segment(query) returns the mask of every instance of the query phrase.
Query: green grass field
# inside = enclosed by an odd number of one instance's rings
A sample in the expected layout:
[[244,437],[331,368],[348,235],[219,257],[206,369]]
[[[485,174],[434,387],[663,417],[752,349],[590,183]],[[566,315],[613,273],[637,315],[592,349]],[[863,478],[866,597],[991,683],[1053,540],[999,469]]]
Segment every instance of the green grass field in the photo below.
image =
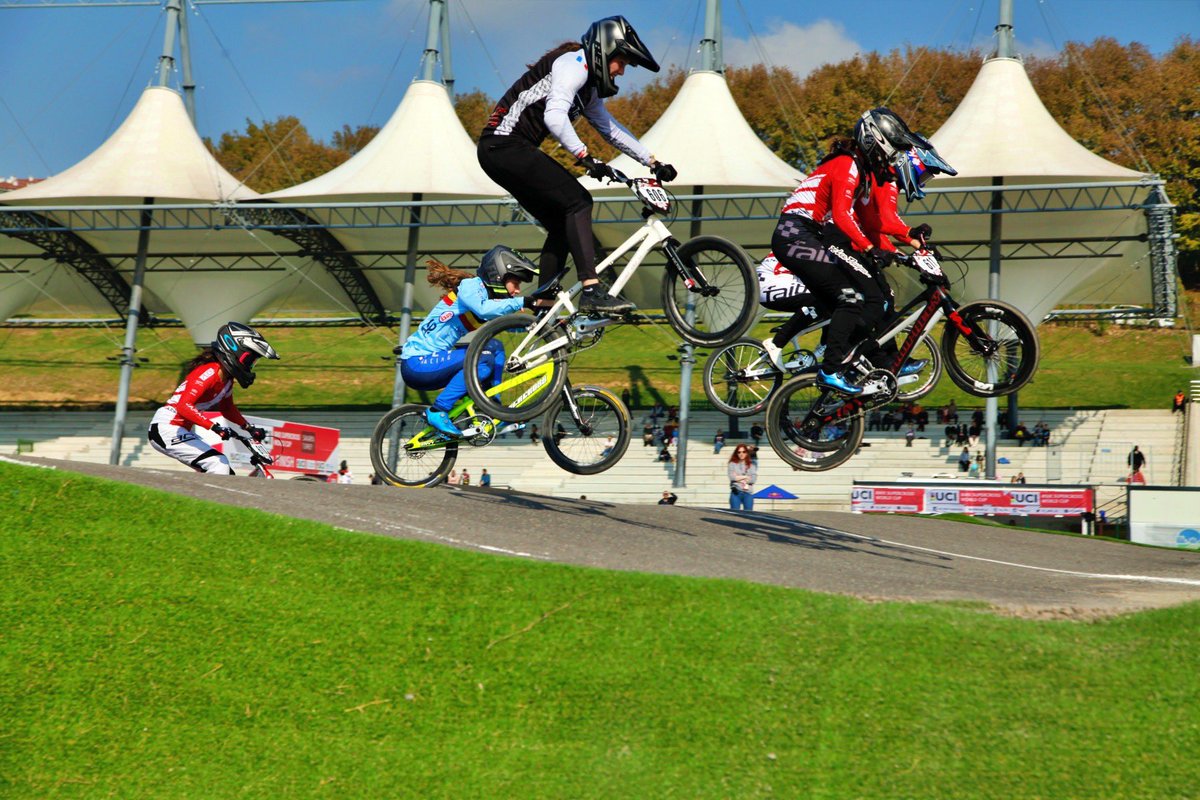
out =
[[[1018,395],[1021,405],[1032,408],[1169,407],[1172,396],[1196,374],[1190,363],[1190,332],[1182,328],[1160,330],[1088,323],[1041,325],[1042,361],[1033,382]],[[397,333],[385,328],[267,328],[269,336],[283,360],[262,365],[254,388],[238,393],[238,403],[248,408],[385,408],[390,406],[395,372],[391,352]],[[78,408],[110,408],[116,397],[123,330],[102,328],[43,330],[0,328],[0,370],[7,378],[0,387],[0,408],[60,406]],[[665,324],[611,329],[597,346],[578,354],[572,364],[571,377],[575,383],[597,383],[617,391],[629,390],[635,407],[678,403],[680,375],[678,339]],[[135,407],[154,407],[163,401],[177,384],[181,367],[196,351],[183,328],[144,329],[139,338],[138,356],[147,360],[135,370],[130,403]],[[961,408],[982,405],[944,378],[925,404],[942,405],[954,398]],[[705,351],[700,351],[694,372],[692,402],[698,409],[706,406],[701,380]],[[767,334],[768,324],[760,324],[755,333],[760,339]]]
[[1200,745],[1200,604],[1089,623],[1034,621],[997,616],[973,606],[873,603],[746,583],[600,571],[517,560],[369,536],[74,475],[0,464],[0,611],[0,796],[7,798],[445,797],[595,798],[1188,798],[1200,787],[1200,761],[1189,755]]

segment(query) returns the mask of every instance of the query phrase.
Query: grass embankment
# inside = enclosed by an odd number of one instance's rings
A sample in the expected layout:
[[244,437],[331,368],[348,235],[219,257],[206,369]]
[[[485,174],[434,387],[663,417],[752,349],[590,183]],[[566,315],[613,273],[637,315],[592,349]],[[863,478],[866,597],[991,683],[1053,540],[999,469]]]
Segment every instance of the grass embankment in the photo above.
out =
[[[1042,361],[1034,380],[1018,397],[1026,407],[1169,407],[1171,397],[1196,374],[1184,357],[1190,355],[1190,334],[1182,329],[1146,329],[1094,323],[1062,323],[1041,325]],[[261,366],[259,380],[250,391],[238,391],[238,403],[248,408],[390,407],[394,374],[391,352],[397,334],[386,328],[269,328],[268,336],[284,358]],[[0,408],[61,406],[80,408],[111,407],[115,399],[119,373],[118,357],[123,339],[122,330],[95,328],[56,330],[0,329]],[[577,355],[570,375],[575,383],[597,383],[620,392],[629,389],[634,407],[677,403],[679,383],[678,338],[666,325],[611,329],[597,346]],[[163,401],[179,381],[181,367],[196,351],[183,328],[142,330],[138,340],[139,357],[147,359],[134,373],[130,405],[151,408]],[[961,408],[982,405],[944,378],[926,405],[942,405],[954,398]],[[694,373],[692,402],[697,409],[707,406],[701,382],[705,351],[699,351]],[[760,339],[768,333],[764,323],[754,331]]]
[[1200,660],[1200,604],[1087,624],[1006,619],[970,607],[877,603],[736,582],[610,572],[516,560],[368,536],[68,474],[0,464],[1,607],[5,621],[0,631],[0,795],[7,797],[626,797],[1151,798],[1192,796],[1200,782],[1200,761],[1185,756],[1200,744],[1196,665]]

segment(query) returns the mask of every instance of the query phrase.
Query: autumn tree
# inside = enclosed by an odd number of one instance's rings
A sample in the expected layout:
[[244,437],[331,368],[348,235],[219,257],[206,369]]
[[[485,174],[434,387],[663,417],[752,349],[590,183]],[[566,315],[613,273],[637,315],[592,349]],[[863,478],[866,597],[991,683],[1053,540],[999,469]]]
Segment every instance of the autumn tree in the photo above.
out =
[[296,185],[328,172],[349,158],[350,154],[313,140],[297,118],[286,116],[273,121],[260,124],[247,120],[246,133],[224,133],[215,148],[210,141],[206,142],[217,161],[235,177],[254,190],[265,193]]

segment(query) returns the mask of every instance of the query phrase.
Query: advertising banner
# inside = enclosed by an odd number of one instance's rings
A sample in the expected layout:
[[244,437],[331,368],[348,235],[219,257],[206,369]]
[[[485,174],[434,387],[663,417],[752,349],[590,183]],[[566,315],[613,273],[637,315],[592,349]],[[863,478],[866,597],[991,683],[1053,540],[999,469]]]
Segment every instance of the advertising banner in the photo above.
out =
[[[271,471],[278,472],[327,476],[337,471],[339,460],[338,448],[340,437],[340,429],[323,427],[288,421],[245,415],[249,424],[265,428],[268,433],[267,441],[274,461]],[[250,471],[249,451],[237,440],[223,441],[206,430],[197,427],[196,433],[223,453],[236,471],[243,474]],[[225,420],[217,415],[207,415],[217,419]]]
[[856,482],[852,490],[851,506],[853,512],[959,513],[973,515],[1056,516],[1077,516],[1094,510],[1093,491],[1089,488],[1066,489],[1022,485],[1010,487],[997,486],[867,484]]

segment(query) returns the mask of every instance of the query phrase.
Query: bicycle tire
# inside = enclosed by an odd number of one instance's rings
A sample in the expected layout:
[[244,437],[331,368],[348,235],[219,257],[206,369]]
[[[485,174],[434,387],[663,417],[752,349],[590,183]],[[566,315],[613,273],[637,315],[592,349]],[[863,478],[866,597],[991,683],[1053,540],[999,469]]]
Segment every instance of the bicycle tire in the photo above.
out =
[[[914,347],[910,355],[910,359],[925,359],[929,361],[928,365],[918,373],[916,382],[902,385],[895,399],[900,402],[911,402],[923,397],[930,393],[936,386],[944,371],[942,354],[931,336],[926,335]],[[908,335],[906,330],[898,338]],[[905,387],[911,387],[906,392]]]
[[1011,394],[1026,385],[1035,373],[1040,357],[1040,345],[1036,330],[1023,313],[1010,304],[993,300],[980,300],[963,305],[957,311],[957,317],[967,329],[981,331],[996,341],[998,348],[991,356],[978,352],[952,317],[945,322],[941,346],[947,375],[962,390],[976,397],[996,397]]
[[[662,305],[670,326],[687,342],[701,347],[715,347],[730,343],[745,334],[754,323],[758,305],[756,273],[746,252],[733,242],[718,236],[697,236],[678,247],[677,254],[701,270],[711,285],[719,289],[719,293],[711,297],[704,297],[690,290],[674,264],[668,263],[662,286]],[[688,321],[687,306],[694,303],[695,313],[692,320]]]
[[[463,370],[467,391],[475,403],[477,412],[506,422],[527,421],[543,414],[558,397],[567,379],[567,347],[558,347],[524,368],[510,370],[507,356],[500,376],[491,378],[492,384],[501,388],[498,392],[485,385],[479,376],[479,366],[482,360],[493,358],[488,345],[495,340],[510,355],[519,341],[523,339],[536,320],[532,315],[516,313],[491,320],[479,328],[467,349]],[[539,337],[540,341],[547,344],[566,336],[545,331]]]
[[[574,474],[589,475],[601,473],[611,468],[624,456],[631,439],[631,424],[629,411],[618,397],[606,389],[596,386],[571,387],[571,393],[579,409],[583,427],[577,424],[561,393],[545,414],[543,421],[542,441],[548,457],[559,467]],[[556,432],[560,423],[566,432],[566,436],[557,437]],[[614,443],[605,454],[608,436],[613,437]]]
[[[458,442],[447,442],[433,434],[425,419],[426,406],[407,403],[390,410],[376,424],[370,440],[370,458],[376,475],[388,485],[410,488],[422,488],[434,486],[444,480],[457,459]],[[430,436],[427,446],[407,450],[404,445],[423,432]],[[441,456],[434,466],[438,452]]]
[[744,417],[754,415],[765,409],[770,396],[782,383],[783,375],[770,362],[760,341],[749,338],[740,338],[713,351],[706,360],[703,370],[703,385],[706,396],[714,408],[724,414],[736,417]]
[[[823,427],[815,437],[801,433],[794,424],[805,418],[822,389],[816,385],[816,375],[800,375],[787,381],[771,396],[766,409],[766,429],[768,441],[778,456],[790,465],[806,469],[803,459],[793,451],[797,447],[813,452],[833,454],[848,450],[845,457],[824,469],[830,469],[845,461],[857,451],[863,436],[863,419],[860,415]],[[823,471],[818,468],[807,471]]]

